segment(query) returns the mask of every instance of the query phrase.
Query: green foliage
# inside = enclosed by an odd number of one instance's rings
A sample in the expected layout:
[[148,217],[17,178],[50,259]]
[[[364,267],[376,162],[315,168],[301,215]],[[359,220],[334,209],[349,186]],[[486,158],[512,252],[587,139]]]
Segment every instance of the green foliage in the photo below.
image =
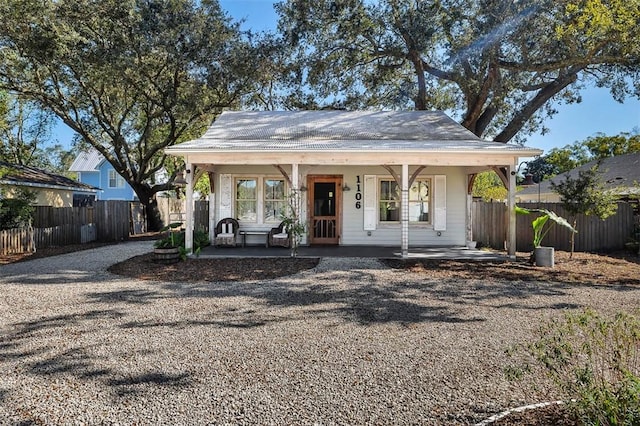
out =
[[[221,10],[217,1],[109,0],[5,0],[0,6],[0,86],[36,102],[54,114],[79,135],[79,141],[98,150],[135,191],[141,202],[151,210],[155,208],[152,199],[156,192],[169,189],[179,167],[166,160],[165,147],[199,136],[223,108],[237,105],[239,100],[253,85],[252,76],[256,71],[251,60],[256,49]],[[167,183],[154,183],[154,174],[164,166],[173,173]]]
[[475,179],[472,191],[472,195],[475,197],[481,197],[484,201],[499,200],[503,200],[507,198],[508,192],[502,183],[502,182],[498,176],[494,171],[486,171],[478,174]]
[[44,151],[50,143],[52,120],[51,114],[42,110],[33,102],[26,101],[17,97],[5,95],[3,101],[5,106],[2,118],[3,124],[0,128],[0,160],[13,164],[24,165],[46,168],[51,163]]
[[617,100],[635,94],[630,82],[637,82],[638,37],[640,32],[638,0],[601,0],[606,7],[596,7],[597,0],[545,0],[495,1],[464,0],[452,2],[382,0],[376,1],[293,0],[278,2],[279,26],[285,46],[294,53],[287,63],[313,90],[315,104],[332,104],[335,99],[345,99],[341,106],[353,109],[375,107],[451,110],[466,128],[478,135],[504,142],[512,140],[519,132],[526,133],[541,129],[544,116],[555,114],[550,102],[578,102],[584,81],[610,87]]
[[[185,231],[177,229],[182,226],[182,222],[174,222],[162,228],[162,232],[168,232],[165,236],[154,243],[154,247],[159,248],[179,248],[180,256],[184,261],[188,253],[185,247]],[[208,233],[200,229],[193,232],[193,248],[194,254],[199,255],[202,248],[208,246],[210,243]]]
[[633,313],[619,312],[615,316],[605,317],[591,310],[581,312],[565,314],[564,318],[552,320],[539,328],[537,339],[532,343],[510,350],[509,355],[523,352],[528,359],[523,365],[510,366],[504,370],[512,378],[523,378],[536,365],[543,368],[566,398],[576,400],[568,406],[585,425],[635,425],[640,423],[640,311]]
[[568,145],[561,148],[552,148],[546,155],[538,157],[527,164],[527,171],[536,177],[540,176],[542,180],[564,173],[589,162],[595,159],[601,159],[613,156],[632,153],[640,151],[640,134],[623,133],[613,136],[607,136],[603,134],[599,134],[587,138],[586,140]]
[[582,143],[574,143],[576,144],[566,146],[562,148],[552,148],[545,157],[545,161],[553,166],[553,175],[555,175],[569,171],[583,164],[587,163],[590,159]]
[[640,134],[636,134],[632,135],[628,133],[622,133],[615,136],[608,136],[600,134],[588,138],[582,143],[594,159],[601,159],[618,155],[628,154],[640,151]]
[[295,257],[297,255],[297,251],[303,235],[306,233],[306,224],[300,220],[299,211],[300,199],[300,195],[298,191],[293,188],[287,198],[287,204],[286,211],[282,213],[284,227],[291,237],[291,256]]
[[[577,233],[577,230],[565,219],[559,216],[555,212],[544,209],[527,209],[516,206],[516,213],[520,214],[541,213],[543,214],[537,217],[532,221],[532,225],[534,232],[533,243],[534,247],[541,247],[542,241],[551,228],[551,225],[558,224],[567,228],[573,233]],[[550,225],[545,227],[549,223]]]
[[569,212],[574,216],[578,214],[591,215],[595,215],[601,219],[605,219],[614,214],[617,210],[617,198],[614,192],[604,190],[603,184],[600,179],[598,173],[598,165],[588,170],[580,171],[577,178],[572,178],[568,175],[560,182],[551,182],[551,188],[560,195],[562,203]]
[[[30,225],[33,217],[34,209],[32,205],[36,195],[26,190],[19,190],[10,198],[4,198],[0,193],[0,229],[11,229]],[[0,180],[2,176],[2,172],[0,170]]]
[[182,226],[182,222],[175,222],[167,225],[163,227],[160,231],[168,233],[164,237],[156,241],[153,245],[157,248],[168,248],[177,247],[184,244],[184,235],[177,229]]

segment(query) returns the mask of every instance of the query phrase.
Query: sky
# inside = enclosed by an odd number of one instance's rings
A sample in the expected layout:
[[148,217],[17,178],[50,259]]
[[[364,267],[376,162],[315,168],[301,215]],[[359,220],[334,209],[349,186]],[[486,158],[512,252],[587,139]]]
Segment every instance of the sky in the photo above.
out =
[[[554,105],[559,112],[544,124],[550,131],[544,135],[534,134],[528,137],[525,143],[528,147],[543,149],[545,154],[554,147],[560,148],[570,144],[584,140],[599,133],[611,136],[624,132],[640,131],[640,100],[635,98],[627,99],[622,104],[613,100],[608,90],[594,87],[586,89],[582,92],[582,100],[581,104],[561,105]],[[273,8],[274,0],[219,0],[221,6],[234,20],[245,20],[241,28],[256,31],[276,30],[278,16]],[[73,133],[63,125],[56,127],[57,140],[65,145],[70,143]]]

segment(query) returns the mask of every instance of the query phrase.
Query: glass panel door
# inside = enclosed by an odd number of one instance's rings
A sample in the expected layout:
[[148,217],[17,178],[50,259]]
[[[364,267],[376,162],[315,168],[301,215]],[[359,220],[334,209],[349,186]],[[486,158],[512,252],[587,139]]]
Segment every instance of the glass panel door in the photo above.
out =
[[341,189],[342,177],[328,177],[310,176],[309,181],[311,208],[311,224],[310,235],[312,244],[339,244],[339,231],[340,227],[339,218],[339,210],[342,193]]

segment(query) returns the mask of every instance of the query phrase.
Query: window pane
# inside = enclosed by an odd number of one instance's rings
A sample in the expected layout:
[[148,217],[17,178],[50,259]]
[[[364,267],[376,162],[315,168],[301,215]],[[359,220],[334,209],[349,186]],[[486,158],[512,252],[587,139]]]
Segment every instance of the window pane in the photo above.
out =
[[415,181],[411,187],[409,195],[410,202],[409,205],[409,222],[429,222],[430,220],[429,202],[430,184],[430,180],[426,179]]
[[256,180],[252,179],[241,179],[237,181],[237,200],[256,200]]
[[237,201],[236,210],[238,220],[243,221],[255,222],[257,218],[256,211],[256,201]]
[[411,201],[428,201],[429,193],[429,180],[421,180],[419,181],[415,181],[411,187],[409,195]]
[[284,180],[265,179],[265,200],[284,200],[284,193],[285,195],[284,186]]
[[380,180],[380,187],[379,210],[379,221],[383,222],[388,221],[399,221],[400,217],[400,191],[397,183],[393,180]]
[[283,220],[286,206],[284,201],[265,201],[265,222],[274,222]]

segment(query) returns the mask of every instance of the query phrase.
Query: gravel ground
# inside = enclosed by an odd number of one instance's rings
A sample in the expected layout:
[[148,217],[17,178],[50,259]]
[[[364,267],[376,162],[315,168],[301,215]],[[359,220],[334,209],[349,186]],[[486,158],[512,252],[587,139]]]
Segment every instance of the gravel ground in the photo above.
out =
[[152,242],[137,242],[0,266],[0,424],[66,425],[85,424],[320,424],[473,424],[507,408],[557,398],[540,380],[536,390],[525,384],[508,382],[502,370],[508,362],[504,350],[513,343],[528,341],[538,323],[572,309],[592,307],[605,312],[636,308],[640,303],[639,287],[584,285],[539,282],[433,279],[405,270],[389,269],[374,259],[324,258],[316,268],[291,276],[261,281],[206,283],[179,283],[131,280],[105,271],[110,264],[150,251]]

